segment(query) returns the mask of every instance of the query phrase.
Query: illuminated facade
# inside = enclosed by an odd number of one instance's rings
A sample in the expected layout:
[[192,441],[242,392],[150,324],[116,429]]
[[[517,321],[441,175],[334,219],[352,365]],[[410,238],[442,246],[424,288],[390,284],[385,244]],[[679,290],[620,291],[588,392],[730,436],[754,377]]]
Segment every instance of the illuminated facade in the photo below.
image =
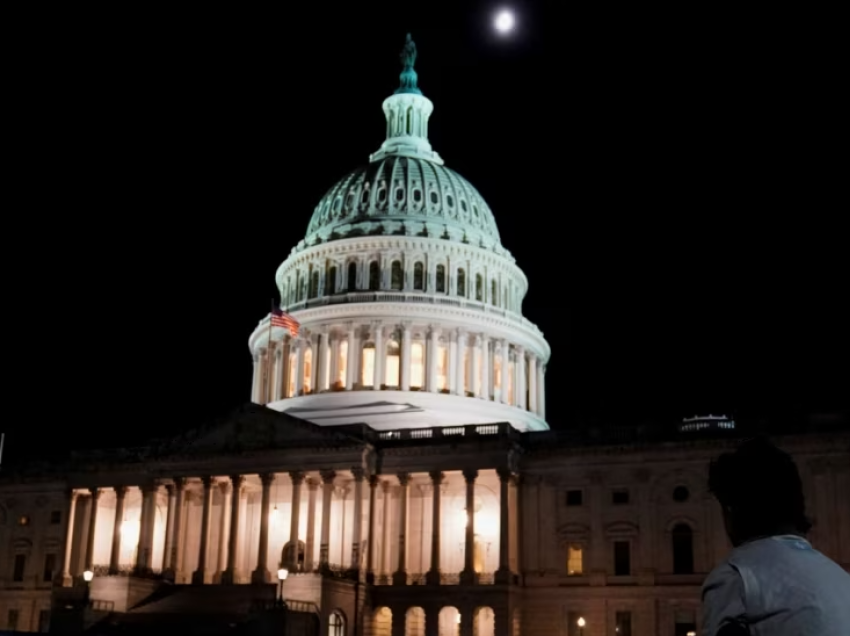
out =
[[[264,620],[280,613],[267,603],[275,595],[276,571],[284,565],[290,574],[282,586],[291,633],[308,636],[681,636],[697,630],[702,579],[729,550],[719,511],[706,490],[708,463],[745,433],[725,419],[697,418],[668,433],[634,427],[593,431],[550,432],[545,421],[544,371],[550,351],[540,331],[520,314],[528,282],[500,243],[492,213],[471,185],[445,167],[427,142],[426,127],[432,107],[410,79],[411,66],[403,72],[401,90],[386,100],[388,139],[365,167],[333,187],[315,210],[307,235],[276,273],[283,304],[303,326],[295,339],[263,320],[248,341],[255,361],[252,403],[218,423],[145,448],[75,454],[68,462],[2,475],[0,490],[0,628],[33,631],[64,619],[85,587],[83,572],[93,572],[86,621],[135,625],[145,634],[187,615],[194,623],[209,613],[222,625]],[[776,441],[798,459],[807,493],[815,546],[850,570],[850,511],[850,438],[847,432],[782,436]]]

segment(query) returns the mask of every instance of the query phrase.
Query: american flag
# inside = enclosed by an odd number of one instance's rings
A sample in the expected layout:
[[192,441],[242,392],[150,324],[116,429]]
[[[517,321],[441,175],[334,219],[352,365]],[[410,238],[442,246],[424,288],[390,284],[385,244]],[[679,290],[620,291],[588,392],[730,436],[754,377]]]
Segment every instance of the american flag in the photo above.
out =
[[272,327],[279,327],[288,329],[293,337],[297,336],[299,331],[300,325],[291,315],[277,307],[271,311],[271,323]]

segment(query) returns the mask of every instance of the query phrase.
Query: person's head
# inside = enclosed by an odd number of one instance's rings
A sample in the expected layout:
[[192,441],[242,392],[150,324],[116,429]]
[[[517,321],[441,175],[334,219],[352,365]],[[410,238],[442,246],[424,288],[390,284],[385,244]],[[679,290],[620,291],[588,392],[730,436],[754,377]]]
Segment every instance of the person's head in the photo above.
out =
[[733,545],[737,546],[751,538],[787,533],[806,534],[812,526],[805,514],[805,503],[802,484],[796,465],[790,455],[780,450],[764,437],[747,440],[734,452],[724,454],[711,463],[709,471],[709,488],[718,500],[722,508],[727,532]]

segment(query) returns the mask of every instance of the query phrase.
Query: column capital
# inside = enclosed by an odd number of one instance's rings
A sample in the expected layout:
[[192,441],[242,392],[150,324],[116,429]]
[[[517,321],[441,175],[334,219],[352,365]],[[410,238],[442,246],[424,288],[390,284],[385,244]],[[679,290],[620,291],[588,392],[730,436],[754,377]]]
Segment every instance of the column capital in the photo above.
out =
[[428,336],[432,338],[436,338],[440,336],[443,330],[438,326],[434,325],[429,325],[428,332]]
[[236,474],[229,477],[234,491],[238,491],[245,483],[245,475]]
[[95,488],[90,488],[88,489],[91,496],[93,500],[97,501],[101,495],[103,491],[103,489],[98,487],[93,487]]
[[210,488],[215,484],[215,480],[214,477],[210,476],[202,476],[201,481],[205,489],[209,489]]
[[428,472],[432,482],[435,487],[440,485],[444,482],[445,476],[443,472],[437,471]]
[[115,493],[117,499],[122,499],[127,495],[128,487],[124,485],[119,486],[114,486],[113,489]]
[[350,332],[353,332],[356,328],[355,322],[353,321],[346,321],[344,324],[346,329]]
[[185,477],[174,477],[172,480],[175,487],[179,490],[184,490],[187,484],[187,481]]
[[308,477],[305,481],[310,492],[311,491],[316,491],[320,483],[319,481],[312,477]]
[[302,471],[290,471],[289,476],[293,485],[296,486],[300,486],[303,482],[306,476],[306,473]]
[[364,478],[365,472],[362,467],[352,467],[351,470],[355,482],[362,482]]
[[333,470],[320,470],[320,476],[323,484],[333,484],[336,477],[336,472]]
[[514,349],[516,350],[518,356],[524,356],[525,354],[525,348],[521,345],[514,345]]
[[468,336],[468,332],[464,329],[459,327],[456,331],[456,335],[459,341],[466,338]]
[[143,495],[151,494],[155,494],[159,491],[160,485],[156,483],[149,483],[138,486],[140,489]]
[[505,483],[510,481],[514,473],[507,467],[496,468],[496,471],[500,482]]
[[399,472],[396,476],[398,480],[400,486],[404,487],[408,485],[410,481],[410,473],[404,472]]
[[413,321],[409,320],[404,320],[400,322],[400,323],[403,333],[405,333],[409,335],[412,329],[413,323]]
[[79,491],[73,488],[72,488],[68,490],[68,494],[71,502],[74,503],[77,499],[79,497],[80,493]]
[[388,481],[390,480],[386,480],[381,482],[382,488],[382,490],[385,495],[389,494],[391,487],[391,483]]
[[222,480],[217,484],[219,488],[222,495],[227,495],[231,493],[231,484],[227,481]]
[[263,486],[266,487],[270,486],[274,483],[275,479],[275,473],[260,473],[260,479]]
[[467,484],[474,484],[478,476],[478,469],[465,469],[461,472],[463,472],[463,476]]
[[176,488],[174,484],[168,483],[165,486],[168,498],[175,496],[176,492]]
[[368,480],[370,488],[373,490],[375,490],[380,482],[380,480],[378,476],[373,474],[374,475],[370,475]]

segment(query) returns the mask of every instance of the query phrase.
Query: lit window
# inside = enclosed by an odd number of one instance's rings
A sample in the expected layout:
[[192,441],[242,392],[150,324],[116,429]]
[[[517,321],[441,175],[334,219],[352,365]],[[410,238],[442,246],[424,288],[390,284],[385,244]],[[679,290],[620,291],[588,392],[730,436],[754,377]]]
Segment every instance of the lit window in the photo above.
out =
[[410,362],[411,368],[411,387],[416,387],[421,388],[424,384],[424,349],[423,344],[418,342],[411,345],[411,358]]
[[385,383],[388,387],[398,387],[400,384],[400,348],[397,342],[392,340],[387,343],[386,358]]
[[340,342],[339,348],[338,365],[336,380],[345,386],[346,382],[348,349],[348,343],[347,340]]
[[567,570],[569,575],[583,575],[583,550],[581,545],[569,545],[568,548]]
[[443,345],[439,345],[437,349],[437,386],[438,390],[443,390],[448,389],[448,351],[447,347]]
[[345,622],[343,617],[339,611],[333,611],[330,616],[328,625],[329,629],[328,634],[330,636],[345,636]]
[[364,386],[373,386],[374,380],[375,350],[375,345],[370,343],[365,345],[362,352],[361,383]]
[[311,390],[312,368],[312,348],[307,347],[304,353],[304,368],[303,389],[305,394]]
[[291,352],[289,358],[288,383],[287,396],[291,397],[295,395],[295,389],[297,370],[297,353]]
[[515,397],[514,393],[515,389],[515,366],[512,362],[508,367],[507,382],[507,403],[511,405],[515,404]]
[[[328,387],[331,370],[330,369],[330,364],[331,354],[330,347],[326,347],[324,351],[323,358],[319,367],[322,371],[322,377],[318,381],[319,387]],[[327,338],[327,335],[322,337]],[[321,348],[320,351],[320,356],[321,355]]]
[[492,380],[493,384],[494,394],[498,396],[502,386],[502,362],[501,355],[496,355],[493,364],[493,376]]

